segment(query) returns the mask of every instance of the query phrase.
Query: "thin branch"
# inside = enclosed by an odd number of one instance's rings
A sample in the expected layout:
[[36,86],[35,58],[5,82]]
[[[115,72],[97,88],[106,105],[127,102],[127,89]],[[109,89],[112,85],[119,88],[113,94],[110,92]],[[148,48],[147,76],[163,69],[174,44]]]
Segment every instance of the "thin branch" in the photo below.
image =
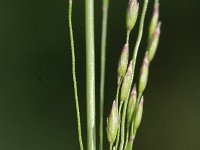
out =
[[108,14],[109,0],[103,0],[102,11],[103,16],[102,17],[102,27],[101,44],[101,70],[100,87],[100,119],[99,136],[100,139],[99,144],[99,150],[103,150],[103,120],[104,104],[104,95],[105,79],[105,72],[106,56],[106,48],[107,32],[107,26]]
[[76,67],[75,62],[75,56],[74,41],[73,35],[72,22],[72,0],[69,0],[69,8],[68,17],[70,36],[71,47],[72,55],[72,73],[73,77],[74,91],[75,97],[76,111],[77,117],[78,133],[79,141],[80,149],[83,150],[83,144],[82,140],[81,127],[80,117],[79,104],[78,96],[77,85],[76,76],[75,65]]

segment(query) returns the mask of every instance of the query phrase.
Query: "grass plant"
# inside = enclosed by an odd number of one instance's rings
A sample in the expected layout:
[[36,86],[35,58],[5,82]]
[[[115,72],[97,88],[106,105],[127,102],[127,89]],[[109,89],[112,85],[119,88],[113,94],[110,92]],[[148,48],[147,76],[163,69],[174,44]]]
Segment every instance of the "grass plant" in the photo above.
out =
[[[138,83],[133,84],[135,74],[135,70],[137,59],[137,57],[143,35],[145,21],[149,0],[144,0],[142,8],[140,13],[139,3],[138,0],[129,0],[126,12],[126,39],[119,59],[117,71],[117,82],[116,95],[109,115],[107,119],[107,123],[106,132],[110,150],[131,150],[133,147],[134,140],[139,127],[141,123],[143,113],[144,93],[147,85],[150,65],[156,53],[160,37],[161,22],[159,22],[159,1],[155,0],[154,3],[153,14],[149,26],[149,32],[146,51],[144,55],[143,62],[140,70]],[[96,117],[95,110],[96,112],[95,99],[96,96],[95,91],[95,44],[94,39],[95,35],[94,30],[94,0],[85,0],[85,22],[86,56],[86,90],[87,124],[87,150],[96,150]],[[101,61],[100,90],[100,94],[99,101],[100,99],[99,120],[99,150],[103,150],[104,148],[103,140],[104,136],[103,132],[104,130],[104,105],[105,77],[106,55],[107,28],[109,4],[109,0],[102,0],[102,23],[101,46]],[[72,24],[72,4],[73,0],[69,0],[69,7],[68,16],[72,56],[72,72],[73,78],[75,99],[77,118],[78,133],[80,149],[84,149],[82,140],[80,116],[78,96],[75,68],[75,53]],[[129,49],[130,49],[129,45],[132,44],[130,37],[131,32],[137,23],[139,23],[138,35],[134,47],[132,56],[130,54]],[[129,60],[129,56],[133,57]]]

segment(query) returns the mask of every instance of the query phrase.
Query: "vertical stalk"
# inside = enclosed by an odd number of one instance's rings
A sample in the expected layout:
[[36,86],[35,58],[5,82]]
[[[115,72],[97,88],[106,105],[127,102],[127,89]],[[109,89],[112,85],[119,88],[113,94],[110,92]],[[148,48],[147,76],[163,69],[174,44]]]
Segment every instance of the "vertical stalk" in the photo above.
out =
[[137,39],[136,44],[134,48],[133,57],[133,71],[135,68],[136,60],[138,51],[141,41],[143,33],[144,23],[145,18],[147,9],[148,3],[149,0],[144,0],[143,8],[140,21],[139,26],[139,30]]
[[85,0],[85,13],[86,41],[86,89],[87,117],[87,149],[90,150],[96,150],[96,133],[95,114],[95,55],[94,36],[94,0]]
[[112,150],[113,144],[110,144],[109,150]]
[[74,90],[75,98],[76,110],[77,118],[78,132],[79,140],[80,150],[83,150],[83,144],[82,140],[81,127],[80,118],[79,103],[78,98],[77,83],[76,79],[75,66],[75,56],[74,41],[73,35],[72,22],[72,0],[69,0],[68,18],[69,27],[70,35],[71,48],[72,54],[72,72],[73,78]]
[[[122,115],[121,128],[121,137],[120,146],[120,150],[123,150],[124,142],[124,137],[125,123],[125,119],[127,107],[128,101],[127,99],[124,103]],[[129,92],[130,94],[130,91]]]
[[103,150],[103,119],[104,103],[104,94],[105,78],[105,72],[106,56],[106,47],[107,31],[107,26],[108,10],[109,0],[103,0],[102,11],[102,27],[101,44],[101,69],[100,86],[100,118],[99,135],[100,140],[99,143],[99,150]]
[[[115,150],[119,149],[118,148],[119,141],[120,135],[120,124],[122,123],[119,123],[119,126],[117,136],[115,147]],[[121,111],[123,104],[123,102],[120,103],[119,112],[118,111],[119,115],[118,113],[119,117],[120,119],[121,117]]]
[[129,125],[127,125],[127,129],[126,136],[125,144],[124,148],[126,149],[128,143],[129,137],[129,131],[130,133]]

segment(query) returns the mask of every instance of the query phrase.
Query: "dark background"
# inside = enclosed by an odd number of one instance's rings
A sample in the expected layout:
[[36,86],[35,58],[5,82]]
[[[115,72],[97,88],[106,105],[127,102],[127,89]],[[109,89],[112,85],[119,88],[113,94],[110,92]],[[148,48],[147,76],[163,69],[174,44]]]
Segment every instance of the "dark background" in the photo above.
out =
[[[0,150],[54,150],[79,149],[78,141],[71,69],[71,54],[69,42],[69,35],[67,17],[67,1],[39,0],[0,0]],[[199,87],[200,83],[200,62],[199,58],[200,52],[199,40],[200,28],[200,20],[199,16],[200,12],[200,1],[196,0],[191,1],[187,0],[160,0],[161,6],[160,18],[162,21],[162,33],[159,48],[155,58],[151,66],[148,87],[145,93],[145,100],[143,120],[135,142],[135,149],[146,150],[200,150],[200,91]],[[127,1],[117,1],[111,0],[109,14],[108,35],[105,98],[105,118],[108,114],[116,92],[116,76],[117,64],[120,52],[125,40],[125,13]],[[77,74],[84,143],[86,138],[85,82],[85,58],[84,1],[74,0],[73,23],[77,63]],[[95,1],[96,63],[97,109],[97,116],[98,118],[99,82],[100,43],[101,21],[101,1]],[[145,25],[145,33],[138,57],[136,74],[137,76],[146,45],[147,29],[152,10],[153,1],[151,0]],[[131,34],[131,49],[133,49],[137,33],[136,30]],[[140,11],[142,4],[143,1],[140,1]],[[108,144],[105,137],[106,146]]]

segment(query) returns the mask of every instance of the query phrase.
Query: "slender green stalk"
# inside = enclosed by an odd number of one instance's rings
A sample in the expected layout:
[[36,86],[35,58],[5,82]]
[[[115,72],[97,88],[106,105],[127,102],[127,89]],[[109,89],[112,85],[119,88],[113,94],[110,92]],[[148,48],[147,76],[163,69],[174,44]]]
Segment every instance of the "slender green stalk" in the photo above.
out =
[[112,150],[113,144],[114,143],[111,143],[109,149],[110,150]]
[[[118,133],[117,134],[117,138],[115,146],[115,150],[117,150],[119,142],[120,132],[120,124],[122,123],[119,123]],[[121,111],[123,104],[123,102],[121,102],[119,108],[119,110],[118,115],[120,119],[121,117]]]
[[118,108],[118,104],[119,102],[118,103],[119,99],[119,93],[121,85],[121,81],[122,81],[120,78],[119,84],[117,86],[116,99],[116,103]]
[[137,106],[139,104],[142,96],[142,93],[139,93],[138,95],[137,102]]
[[137,39],[136,44],[134,48],[133,57],[133,70],[135,70],[136,60],[138,51],[141,41],[143,33],[144,23],[145,18],[147,9],[148,3],[149,0],[144,0],[143,10],[142,11],[141,18],[139,26],[139,30]]
[[131,130],[129,140],[127,144],[126,150],[132,150],[134,140],[136,135],[136,130],[134,133],[134,121],[132,121],[131,126]]
[[76,80],[75,65],[75,56],[74,41],[73,35],[72,22],[72,0],[69,0],[69,8],[68,17],[70,36],[71,45],[72,57],[72,69],[73,79],[74,89],[75,99],[76,109],[77,119],[78,131],[79,141],[80,149],[83,150],[83,144],[82,139],[81,128],[80,117],[79,104],[78,97],[77,84]]
[[107,26],[108,14],[109,0],[103,0],[102,13],[103,13],[102,20],[102,27],[101,44],[101,69],[100,86],[100,119],[99,136],[100,139],[99,144],[99,150],[103,150],[103,120],[104,104],[104,95],[105,79],[105,72],[106,56],[106,47],[107,31]]
[[86,93],[87,113],[87,149],[90,150],[96,150],[96,133],[95,106],[95,54],[94,35],[94,0],[85,0],[85,13],[86,33]]
[[[133,57],[133,74],[132,81],[134,77],[134,76],[136,61],[138,51],[141,41],[143,33],[144,23],[146,12],[148,4],[148,0],[144,0],[144,3],[142,12],[140,21],[139,26],[139,30],[137,39],[136,44],[134,48]],[[124,145],[124,133],[125,127],[124,129],[125,122],[126,112],[128,101],[127,99],[124,105],[122,117],[121,128],[121,135],[120,150],[122,150]],[[130,91],[129,92],[130,94]]]
[[126,44],[129,44],[130,34],[131,31],[129,30],[127,30],[126,40]]
[[[128,150],[132,150],[134,140],[136,135],[136,131],[134,131],[134,118],[131,123],[131,127],[130,134],[127,145],[126,145],[125,149]],[[135,117],[135,116],[134,115],[134,117]]]
[[125,120],[126,112],[127,108],[128,100],[126,100],[123,107],[122,117],[121,126],[121,137],[120,146],[120,150],[122,150],[124,145],[124,136],[125,124]]
[[124,148],[126,148],[128,143],[129,137],[129,131],[130,133],[129,125],[127,125],[127,126],[126,139]]

